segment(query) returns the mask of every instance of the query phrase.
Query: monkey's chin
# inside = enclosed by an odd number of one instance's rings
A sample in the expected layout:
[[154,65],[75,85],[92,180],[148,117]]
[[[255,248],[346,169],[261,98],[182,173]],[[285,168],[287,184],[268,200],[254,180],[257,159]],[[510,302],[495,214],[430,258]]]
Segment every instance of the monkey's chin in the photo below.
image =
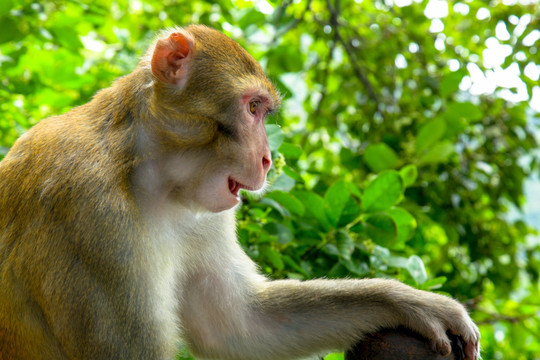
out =
[[227,195],[229,196],[225,196],[217,202],[213,201],[207,206],[204,207],[209,211],[213,213],[217,213],[228,210],[232,209],[240,203],[240,198],[241,197],[237,196]]

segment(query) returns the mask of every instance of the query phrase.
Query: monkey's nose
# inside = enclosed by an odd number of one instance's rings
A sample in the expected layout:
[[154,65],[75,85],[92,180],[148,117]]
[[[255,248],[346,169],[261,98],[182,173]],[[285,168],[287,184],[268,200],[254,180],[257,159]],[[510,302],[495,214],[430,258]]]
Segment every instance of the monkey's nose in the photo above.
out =
[[265,155],[262,159],[262,164],[264,172],[267,173],[270,167],[272,162],[270,157]]

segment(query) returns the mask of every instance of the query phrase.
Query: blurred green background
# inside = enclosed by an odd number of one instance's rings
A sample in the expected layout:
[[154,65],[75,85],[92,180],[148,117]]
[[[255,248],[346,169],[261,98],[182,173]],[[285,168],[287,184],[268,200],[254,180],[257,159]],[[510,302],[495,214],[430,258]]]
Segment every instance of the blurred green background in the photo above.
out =
[[[244,194],[244,205],[239,212],[239,238],[246,250],[271,278],[356,277],[393,277],[419,288],[445,292],[466,303],[482,332],[483,359],[540,359],[540,303],[539,282],[540,260],[540,188],[538,177],[540,166],[540,88],[538,84],[540,69],[540,6],[537,1],[444,1],[381,0],[219,1],[50,1],[0,0],[0,156],[4,155],[19,135],[41,119],[86,102],[99,89],[109,86],[112,80],[131,71],[159,28],[198,22],[219,29],[238,41],[261,63],[284,97],[282,110],[267,121],[274,161],[271,190],[260,200]],[[190,358],[185,349],[178,359]],[[339,353],[325,358],[343,359]]]

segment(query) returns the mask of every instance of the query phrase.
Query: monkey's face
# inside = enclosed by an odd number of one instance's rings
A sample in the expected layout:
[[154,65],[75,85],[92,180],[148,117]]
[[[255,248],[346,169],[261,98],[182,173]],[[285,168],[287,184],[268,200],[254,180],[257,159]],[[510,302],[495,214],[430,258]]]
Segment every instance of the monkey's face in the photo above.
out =
[[[190,116],[191,121],[203,122],[214,131],[200,130],[205,134],[209,134],[207,143],[182,148],[176,147],[170,148],[161,160],[154,159],[150,163],[158,164],[154,171],[163,174],[157,178],[162,184],[159,190],[172,200],[198,211],[220,212],[234,207],[240,200],[240,189],[258,192],[263,190],[266,183],[266,177],[272,161],[264,124],[265,117],[272,105],[267,92],[262,89],[251,89],[236,99],[236,104],[210,120],[204,115]],[[190,125],[186,123],[187,129],[182,129],[181,123],[175,127],[175,133],[192,133]],[[150,178],[145,174],[142,179],[149,185]],[[167,133],[162,136],[171,135]]]
[[[279,105],[279,96],[259,65],[248,53],[235,42],[219,32],[204,27],[193,26],[166,35],[166,38],[158,40],[151,61],[152,72],[158,80],[155,84],[157,107],[171,109],[171,113],[164,113],[167,132],[158,130],[161,138],[170,141],[169,149],[175,166],[167,177],[175,199],[184,204],[214,212],[230,209],[239,203],[239,190],[259,191],[264,188],[267,173],[271,165],[271,156],[264,124],[265,116]],[[171,141],[171,131],[178,141]]]
[[266,176],[272,163],[270,150],[264,124],[266,114],[272,110],[273,104],[267,91],[261,88],[254,88],[247,91],[235,101],[238,103],[230,108],[228,116],[229,120],[235,119],[226,123],[227,119],[220,120],[215,141],[211,146],[214,157],[208,161],[213,167],[203,166],[204,175],[200,178],[204,179],[198,187],[197,200],[207,209],[214,212],[222,211],[234,207],[240,200],[239,193],[242,189],[253,191],[262,191],[266,183]]

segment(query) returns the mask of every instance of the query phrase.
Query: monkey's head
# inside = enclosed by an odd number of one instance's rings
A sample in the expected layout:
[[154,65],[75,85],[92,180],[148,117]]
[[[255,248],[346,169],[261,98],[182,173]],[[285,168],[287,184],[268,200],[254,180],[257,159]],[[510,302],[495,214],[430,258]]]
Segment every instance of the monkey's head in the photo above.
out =
[[161,120],[153,126],[161,144],[167,144],[167,152],[179,169],[171,172],[168,181],[172,192],[178,200],[213,212],[217,212],[232,208],[239,202],[239,191],[243,189],[254,191],[260,190],[265,186],[267,173],[271,165],[271,156],[264,124],[266,115],[276,109],[280,103],[280,97],[260,66],[240,45],[218,31],[202,26],[192,26],[182,29],[178,28],[165,32],[157,41],[152,51],[149,63],[153,77],[154,94],[152,103]]

